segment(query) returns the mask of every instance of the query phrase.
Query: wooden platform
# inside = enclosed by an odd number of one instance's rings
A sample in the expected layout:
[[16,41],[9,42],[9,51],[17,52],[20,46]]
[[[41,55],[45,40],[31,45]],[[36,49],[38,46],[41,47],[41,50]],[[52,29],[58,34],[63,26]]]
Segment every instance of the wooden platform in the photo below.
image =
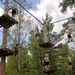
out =
[[44,53],[49,53],[50,51],[49,50],[45,50]]
[[40,47],[44,48],[48,48],[53,46],[54,45],[48,42],[45,43],[39,44]]
[[15,52],[7,48],[3,49],[1,47],[0,52],[0,57],[3,56],[9,56],[15,54]]
[[0,27],[7,27],[8,28],[12,26],[13,25],[18,23],[15,19],[6,14],[5,14],[1,16],[0,17]]

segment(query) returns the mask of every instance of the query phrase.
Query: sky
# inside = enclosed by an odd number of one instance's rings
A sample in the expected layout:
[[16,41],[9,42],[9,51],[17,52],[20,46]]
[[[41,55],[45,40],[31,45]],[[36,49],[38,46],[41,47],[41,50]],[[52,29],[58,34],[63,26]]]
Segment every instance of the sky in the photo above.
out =
[[[63,1],[61,0],[27,0],[30,1],[32,4],[32,9],[29,10],[29,12],[30,12],[42,22],[42,18],[45,18],[46,13],[48,13],[50,17],[51,15],[53,18],[52,22],[54,22],[62,19],[67,18],[71,16],[72,16],[72,11],[68,8],[67,12],[65,13],[67,14],[64,14],[60,12],[61,8],[59,8],[59,3]],[[54,31],[57,31],[59,33],[62,28],[62,24],[65,23],[63,21],[55,24],[54,23],[55,27],[54,25]],[[2,9],[3,7],[0,3],[0,15],[1,15],[3,11],[2,11],[1,7]],[[0,37],[0,42],[2,37],[0,34],[1,39]],[[1,45],[1,41],[0,43]]]
[[[0,16],[4,13],[3,8],[3,6],[0,2]],[[2,45],[2,28],[0,28],[0,45]]]
[[[61,8],[59,8],[59,3],[63,0],[39,0],[41,1],[37,4],[36,5],[35,7],[37,8],[35,10],[31,9],[30,11],[33,15],[34,13],[34,17],[35,15],[41,22],[43,17],[44,19],[47,12],[48,13],[50,17],[51,15],[53,17],[53,21],[51,22],[54,22],[68,17],[72,16],[72,13],[69,8],[66,14],[64,14],[60,12]],[[63,22],[59,22],[61,23],[56,23],[54,29],[54,30],[59,32],[62,28],[62,26],[61,26]],[[35,0],[33,0],[33,1],[34,1]],[[58,28],[58,26],[59,26],[59,27]]]
[[36,5],[40,3],[40,0],[26,0],[31,3],[32,3],[32,9],[35,10],[37,9]]

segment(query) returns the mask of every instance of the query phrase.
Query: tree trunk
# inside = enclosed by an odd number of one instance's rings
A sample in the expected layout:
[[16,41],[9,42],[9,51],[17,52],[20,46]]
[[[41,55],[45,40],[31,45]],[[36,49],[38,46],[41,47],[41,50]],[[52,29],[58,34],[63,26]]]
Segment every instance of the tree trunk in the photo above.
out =
[[[7,44],[7,34],[8,28],[3,28],[3,36],[2,43],[2,47],[3,49],[6,48]],[[4,56],[1,57],[0,70],[0,75],[5,75],[5,63],[6,57]],[[8,0],[5,0],[5,14],[8,14]]]

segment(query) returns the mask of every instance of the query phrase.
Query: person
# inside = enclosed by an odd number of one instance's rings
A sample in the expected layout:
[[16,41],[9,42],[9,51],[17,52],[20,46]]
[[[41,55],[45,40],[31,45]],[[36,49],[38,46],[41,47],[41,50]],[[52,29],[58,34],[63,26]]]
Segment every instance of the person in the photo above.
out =
[[71,32],[73,31],[69,30],[67,31],[66,31],[68,39],[68,42],[72,42],[73,40],[71,34]]
[[15,51],[15,57],[18,53],[18,48],[19,44],[16,44]]
[[44,65],[43,68],[43,72],[47,73],[50,72],[50,65]]
[[15,18],[18,13],[18,9],[15,5],[13,6],[10,8],[9,7],[9,11],[11,8],[12,12],[12,17]]
[[71,56],[68,56],[68,64],[71,65],[72,65],[72,61]]
[[68,70],[72,70],[72,60],[71,56],[68,56]]
[[43,72],[48,73],[50,70],[50,66],[48,53],[45,53],[45,57],[43,59]]

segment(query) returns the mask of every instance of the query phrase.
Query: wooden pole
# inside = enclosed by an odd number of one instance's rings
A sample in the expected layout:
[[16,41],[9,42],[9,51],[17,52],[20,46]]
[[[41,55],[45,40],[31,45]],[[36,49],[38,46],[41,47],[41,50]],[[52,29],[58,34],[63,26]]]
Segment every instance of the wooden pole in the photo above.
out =
[[[8,28],[4,27],[3,28],[3,36],[2,43],[2,47],[3,49],[6,48],[7,44],[7,36]],[[0,75],[5,75],[5,63],[6,57],[4,56],[1,57],[0,70]],[[7,13],[8,15],[8,0],[5,0],[5,11],[4,9],[6,15]]]
[[[18,8],[20,8],[19,18],[19,22],[18,26],[19,24],[18,31],[18,41],[19,47],[20,45],[20,31],[21,19],[21,13],[20,15],[21,11],[21,7]],[[21,71],[20,66],[21,61],[20,58],[21,60],[20,55],[20,47],[18,49],[18,75],[21,75],[21,72],[20,69]]]

